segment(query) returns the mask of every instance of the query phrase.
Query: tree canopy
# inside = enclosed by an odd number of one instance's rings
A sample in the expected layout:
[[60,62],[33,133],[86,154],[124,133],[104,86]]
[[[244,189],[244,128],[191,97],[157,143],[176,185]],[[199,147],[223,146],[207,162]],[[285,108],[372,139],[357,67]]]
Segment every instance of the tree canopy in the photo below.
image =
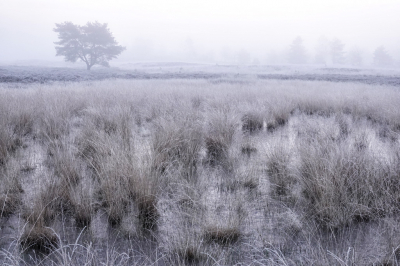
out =
[[58,33],[59,42],[55,42],[56,56],[64,56],[66,61],[75,62],[79,59],[86,63],[87,69],[90,70],[93,65],[100,65],[108,67],[109,65],[109,61],[115,58],[126,49],[125,47],[118,45],[112,34],[108,28],[106,23],[102,24],[96,21],[97,22],[89,22],[83,26],[76,25],[70,22],[66,22],[58,24],[56,22],[56,28],[53,30]]
[[389,54],[384,47],[385,46],[380,46],[374,51],[374,55],[373,62],[375,66],[383,67],[387,67],[392,65],[393,61],[392,57]]

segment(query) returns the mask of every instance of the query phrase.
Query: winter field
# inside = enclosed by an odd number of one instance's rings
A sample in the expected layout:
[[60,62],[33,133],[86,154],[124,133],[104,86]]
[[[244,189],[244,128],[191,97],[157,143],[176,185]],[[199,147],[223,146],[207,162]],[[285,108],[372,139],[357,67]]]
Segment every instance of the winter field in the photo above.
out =
[[185,65],[179,64],[161,65],[141,64],[106,70],[102,69],[42,68],[15,66],[0,66],[0,258],[3,265],[400,265],[400,72],[396,70],[351,69],[274,66],[242,67]]

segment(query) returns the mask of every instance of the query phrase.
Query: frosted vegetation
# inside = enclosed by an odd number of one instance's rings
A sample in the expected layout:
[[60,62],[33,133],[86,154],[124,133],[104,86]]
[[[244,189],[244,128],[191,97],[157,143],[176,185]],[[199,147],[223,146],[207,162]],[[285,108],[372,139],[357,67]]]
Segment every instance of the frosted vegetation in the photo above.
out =
[[295,80],[318,81],[354,82],[383,85],[400,86],[400,71],[396,69],[360,68],[348,67],[339,68],[335,67],[326,67],[307,65],[300,66],[290,65],[237,66],[233,65],[216,65],[174,62],[167,62],[165,63],[121,63],[119,68],[107,68],[94,66],[91,71],[83,71],[83,68],[52,67],[18,66],[0,66],[0,82],[8,83],[17,88],[23,84],[38,83],[76,82],[114,79],[211,79],[215,82],[243,82],[243,79],[262,79]]
[[114,80],[25,84],[16,89],[6,83],[0,83],[0,201],[1,215],[0,259],[4,265],[398,265],[400,257],[400,142],[400,93],[397,87],[356,83],[339,83],[320,81],[237,79],[228,76],[222,79]]

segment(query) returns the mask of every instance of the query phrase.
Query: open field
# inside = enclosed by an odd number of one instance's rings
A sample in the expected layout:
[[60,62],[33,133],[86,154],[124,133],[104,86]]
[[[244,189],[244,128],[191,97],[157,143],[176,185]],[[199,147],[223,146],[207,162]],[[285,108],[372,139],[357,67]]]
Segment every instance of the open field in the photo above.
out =
[[[0,260],[5,265],[398,265],[400,261],[400,106],[399,76],[391,74],[317,73],[281,73],[277,70],[262,74],[256,71],[235,76],[235,72],[201,71],[186,72],[170,71],[175,74],[169,77],[167,72],[143,72],[152,77],[125,79],[121,76],[110,77],[95,71],[81,75],[95,76],[100,78],[77,78],[77,82],[37,72],[48,79],[43,81],[3,80],[18,71],[0,68],[0,138]],[[307,75],[317,80],[266,78],[260,75]],[[330,82],[317,78],[332,75],[358,82]],[[74,69],[67,74],[73,77]],[[195,72],[204,76],[194,77]]]
[[228,65],[185,64],[179,63],[153,63],[121,64],[121,68],[95,68],[91,71],[87,71],[83,69],[60,67],[56,68],[25,66],[0,66],[0,82],[15,84],[20,84],[62,82],[68,82],[72,81],[76,82],[112,79],[155,79],[159,80],[170,79],[204,79],[211,80],[215,82],[227,81],[240,82],[244,79],[277,80],[333,81],[334,82],[355,82],[369,84],[400,86],[400,73],[398,69],[339,68],[333,68],[318,66],[311,66],[295,67],[287,65],[279,66],[245,66],[241,67]]

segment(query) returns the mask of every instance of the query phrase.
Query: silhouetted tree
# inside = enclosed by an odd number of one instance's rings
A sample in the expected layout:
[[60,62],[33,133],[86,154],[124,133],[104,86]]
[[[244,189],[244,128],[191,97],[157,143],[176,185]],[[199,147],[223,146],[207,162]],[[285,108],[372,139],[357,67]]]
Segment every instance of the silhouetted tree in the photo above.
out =
[[93,65],[100,65],[108,67],[110,60],[117,57],[120,53],[126,49],[126,48],[119,45],[115,40],[106,23],[102,24],[96,21],[95,23],[89,22],[83,26],[76,25],[70,22],[67,22],[56,24],[54,31],[58,33],[58,37],[60,41],[54,43],[58,46],[55,47],[57,53],[56,56],[64,56],[66,61],[75,62],[79,59],[87,64],[87,70],[90,70]]
[[330,51],[333,65],[334,64],[343,64],[345,60],[344,55],[344,44],[338,39],[336,38],[332,40],[330,47],[331,48]]
[[303,41],[301,37],[299,36],[295,38],[290,47],[289,54],[289,63],[296,64],[302,64],[306,63],[307,59],[306,51],[303,45]]
[[379,46],[374,52],[373,64],[377,66],[384,67],[385,67],[389,66],[393,64],[393,60],[384,47],[385,46]]

